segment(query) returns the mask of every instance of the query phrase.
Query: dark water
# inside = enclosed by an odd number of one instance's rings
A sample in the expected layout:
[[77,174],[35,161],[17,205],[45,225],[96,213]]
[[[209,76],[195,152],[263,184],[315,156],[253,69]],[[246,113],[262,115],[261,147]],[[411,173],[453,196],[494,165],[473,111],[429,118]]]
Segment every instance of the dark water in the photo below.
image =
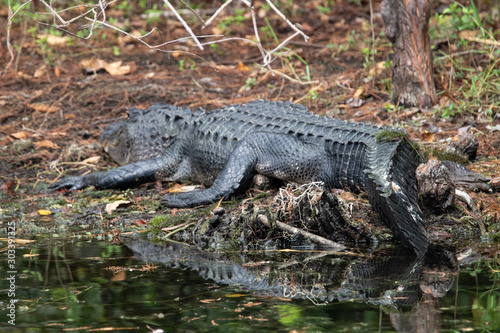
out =
[[162,329],[166,332],[236,332],[441,332],[500,331],[500,275],[492,262],[478,261],[466,267],[455,268],[445,262],[424,262],[401,249],[385,250],[367,257],[356,255],[343,256],[326,252],[276,252],[254,253],[227,252],[215,255],[175,244],[157,245],[137,239],[123,239],[121,244],[71,239],[62,241],[56,240],[16,245],[14,262],[8,262],[8,253],[4,247],[1,256],[0,329],[15,332],[66,331],[131,331],[148,332],[152,329]]

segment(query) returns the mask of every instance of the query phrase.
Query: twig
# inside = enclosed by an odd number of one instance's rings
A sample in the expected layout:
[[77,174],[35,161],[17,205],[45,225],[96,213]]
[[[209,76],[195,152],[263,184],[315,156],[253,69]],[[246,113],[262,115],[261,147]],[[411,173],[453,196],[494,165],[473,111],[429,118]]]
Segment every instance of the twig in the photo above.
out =
[[167,240],[168,239],[173,235],[178,232],[182,231],[190,227],[191,226],[195,224],[193,223],[189,223],[172,231],[163,237],[163,239]]
[[205,22],[199,14],[187,4],[182,0],[177,0],[180,2],[185,6],[187,7],[189,11],[195,15],[204,25],[205,27]]
[[[338,252],[346,249],[347,248],[343,245],[306,231],[295,227],[290,226],[282,222],[276,221],[276,226],[279,230],[287,232],[294,234],[299,234],[310,240],[315,243],[320,245],[335,248]],[[271,228],[271,224],[269,222],[267,217],[262,214],[257,215],[257,220],[264,225],[269,228]]]
[[218,10],[209,18],[203,26],[202,29],[209,25],[224,9],[226,7],[230,4],[231,4],[233,0],[229,0],[220,6]]
[[259,50],[264,61],[263,67],[267,67],[271,72],[272,70],[268,62],[266,59],[269,55],[270,54],[266,54],[266,52],[262,46],[257,24],[256,20],[255,9],[254,11],[253,0],[250,6],[250,7],[252,22],[252,23],[257,44]]
[[500,47],[500,42],[495,40],[485,39],[474,37],[459,37],[462,39],[469,41],[471,41],[495,46]]
[[290,21],[286,17],[286,16],[279,11],[274,5],[271,0],[266,0],[266,1],[273,10],[294,30],[299,33],[304,37],[304,41],[307,42],[309,38],[307,35],[306,35],[299,29]]
[[195,42],[196,44],[200,49],[200,50],[204,50],[203,46],[200,43],[196,36],[193,32],[189,26],[185,21],[170,3],[168,0],[163,0],[163,1],[167,6],[175,15],[177,18],[182,24],[186,30],[191,36]]
[[10,0],[8,2],[8,18],[7,27],[6,46],[10,55],[10,59],[6,67],[2,76],[5,76],[8,69],[11,65],[14,60],[13,46],[12,45],[10,41],[10,33],[12,25],[12,18],[26,5],[32,2],[32,0],[30,0],[21,5],[15,12],[12,12],[12,8],[11,5]]

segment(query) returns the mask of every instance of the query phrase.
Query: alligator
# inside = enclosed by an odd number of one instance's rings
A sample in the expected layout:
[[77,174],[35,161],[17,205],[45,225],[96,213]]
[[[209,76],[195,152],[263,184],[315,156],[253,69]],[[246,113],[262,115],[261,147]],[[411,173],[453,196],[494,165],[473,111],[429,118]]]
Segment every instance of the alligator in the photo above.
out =
[[111,188],[125,188],[160,179],[169,181],[188,180],[201,183],[207,187],[175,195],[166,195],[161,200],[161,204],[168,207],[193,207],[210,204],[244,189],[249,186],[254,175],[259,174],[294,183],[323,182],[326,189],[347,189],[354,192],[365,191],[373,208],[392,231],[397,240],[422,256],[427,250],[429,242],[422,213],[418,204],[418,192],[415,171],[422,159],[404,131],[394,128],[351,122],[315,115],[302,105],[285,102],[255,101],[244,105],[231,105],[207,113],[202,110],[193,111],[170,105],[155,104],[145,110],[131,109],[128,121],[114,124],[104,131],[101,140],[105,148],[122,166],[105,172],[96,172],[81,176],[72,176],[61,179],[50,187],[54,190],[66,189],[77,190],[92,186],[102,189]]

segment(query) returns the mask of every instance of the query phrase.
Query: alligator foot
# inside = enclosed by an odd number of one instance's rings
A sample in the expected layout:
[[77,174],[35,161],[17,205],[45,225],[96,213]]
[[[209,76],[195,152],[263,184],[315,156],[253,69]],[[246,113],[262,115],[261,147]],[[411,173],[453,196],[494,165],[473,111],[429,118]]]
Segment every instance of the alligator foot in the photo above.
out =
[[49,186],[49,190],[52,191],[57,191],[65,189],[72,191],[86,188],[88,185],[86,181],[84,180],[84,176],[71,176],[69,177],[65,177],[54,183]]
[[160,203],[161,207],[162,206],[174,208],[186,208],[199,206],[212,204],[214,202],[220,199],[216,197],[209,197],[206,192],[206,189],[200,189],[174,195],[166,195],[161,198]]

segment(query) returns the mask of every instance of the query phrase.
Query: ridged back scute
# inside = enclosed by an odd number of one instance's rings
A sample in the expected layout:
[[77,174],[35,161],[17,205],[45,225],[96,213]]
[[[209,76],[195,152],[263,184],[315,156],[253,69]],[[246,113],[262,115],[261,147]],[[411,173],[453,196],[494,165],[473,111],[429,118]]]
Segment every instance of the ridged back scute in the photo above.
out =
[[379,131],[381,127],[360,123],[353,123],[316,115],[308,111],[304,106],[287,102],[254,101],[247,104],[226,106],[220,109],[214,110],[205,115],[203,121],[199,125],[198,132],[203,133],[210,130],[218,131],[229,139],[242,140],[249,132],[268,132],[295,135],[300,138],[307,138],[327,140],[338,142],[347,143],[352,141],[363,142],[370,145],[374,145],[374,134]]

